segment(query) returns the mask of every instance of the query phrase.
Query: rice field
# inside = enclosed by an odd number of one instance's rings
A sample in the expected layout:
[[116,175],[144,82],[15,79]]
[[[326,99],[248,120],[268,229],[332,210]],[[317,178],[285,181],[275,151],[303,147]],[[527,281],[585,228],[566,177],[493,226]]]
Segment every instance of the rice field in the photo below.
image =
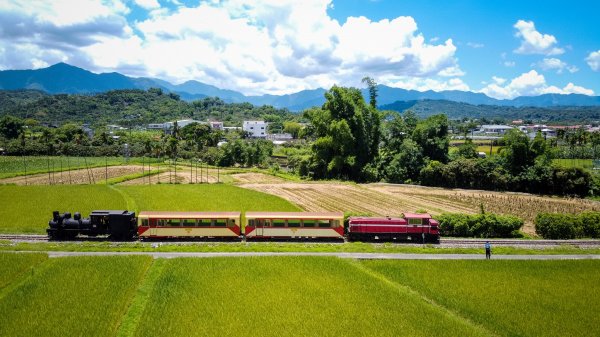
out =
[[80,212],[86,217],[92,210],[105,209],[125,209],[137,211],[146,210],[205,211],[298,211],[298,207],[279,197],[245,189],[230,185],[215,184],[205,185],[148,185],[128,186],[82,185],[24,186],[0,185],[0,233],[34,233],[43,234],[54,210],[65,212]]
[[485,335],[483,331],[467,323],[442,309],[430,305],[415,293],[380,282],[350,263],[333,258],[245,258],[179,259],[169,260],[149,299],[135,336],[377,336],[472,336]]
[[27,274],[31,268],[44,261],[48,258],[46,254],[6,254],[0,253],[0,291],[9,284],[19,278]]
[[600,312],[600,287],[597,281],[600,277],[600,261],[364,261],[364,265],[396,283],[404,285],[456,313],[484,327],[494,335],[506,336],[600,336],[600,328],[597,323]]
[[0,280],[6,280],[4,288],[0,287],[0,336],[406,336],[599,336],[600,330],[596,322],[600,309],[600,260],[569,261],[397,261],[381,260],[357,261],[325,257],[273,257],[152,259],[138,256],[70,257],[47,259],[43,254],[0,254]]
[[151,259],[146,257],[72,257],[49,260],[33,270],[31,275],[21,284],[0,299],[0,336],[23,337],[38,336],[114,336],[121,320],[133,297],[137,286],[150,264]]

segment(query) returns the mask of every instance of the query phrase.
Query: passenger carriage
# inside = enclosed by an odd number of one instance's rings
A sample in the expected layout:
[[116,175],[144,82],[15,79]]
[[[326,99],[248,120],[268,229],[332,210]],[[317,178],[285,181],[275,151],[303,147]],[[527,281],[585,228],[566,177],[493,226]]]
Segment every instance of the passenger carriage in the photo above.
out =
[[383,240],[404,240],[409,239],[416,242],[439,242],[439,223],[428,214],[403,213],[402,217],[350,217],[348,223],[348,240],[372,240],[376,239]]
[[339,239],[344,239],[344,213],[338,212],[246,212],[246,218],[245,235],[247,239],[278,238],[305,239],[316,239],[320,238]]
[[143,211],[138,216],[138,237],[143,238],[239,238],[241,233],[241,212],[175,212],[153,211]]

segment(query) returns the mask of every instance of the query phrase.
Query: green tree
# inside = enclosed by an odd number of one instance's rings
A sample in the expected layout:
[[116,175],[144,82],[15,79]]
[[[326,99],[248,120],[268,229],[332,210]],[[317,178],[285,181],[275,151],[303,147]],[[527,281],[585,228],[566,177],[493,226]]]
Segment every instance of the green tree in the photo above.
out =
[[362,79],[362,82],[367,84],[369,92],[370,102],[369,102],[372,108],[376,109],[377,107],[377,95],[378,97],[377,91],[378,93],[377,83],[372,78],[367,76]]
[[290,121],[288,122],[284,122],[283,125],[283,132],[291,134],[294,139],[298,139],[302,126],[301,124],[297,122]]
[[23,131],[24,122],[19,118],[8,115],[4,115],[0,120],[0,134],[8,139],[17,139]]
[[511,129],[504,135],[503,139],[505,146],[502,148],[501,153],[506,162],[506,167],[513,175],[517,175],[528,167],[532,165],[535,158],[531,155],[529,140],[528,136],[522,132],[516,129]]
[[365,166],[373,162],[378,153],[380,134],[380,115],[376,109],[366,104],[360,90],[353,88],[348,88],[333,86],[325,95],[326,101],[323,106],[322,110],[314,109],[304,114],[311,120],[317,140],[313,144],[313,166],[315,178],[337,178],[357,180],[365,179],[364,170]]
[[448,138],[448,127],[449,123],[446,115],[442,114],[431,116],[426,119],[419,122],[416,126],[412,134],[413,139],[423,150],[423,155],[431,160],[439,161],[443,163],[447,162],[448,158],[449,139]]

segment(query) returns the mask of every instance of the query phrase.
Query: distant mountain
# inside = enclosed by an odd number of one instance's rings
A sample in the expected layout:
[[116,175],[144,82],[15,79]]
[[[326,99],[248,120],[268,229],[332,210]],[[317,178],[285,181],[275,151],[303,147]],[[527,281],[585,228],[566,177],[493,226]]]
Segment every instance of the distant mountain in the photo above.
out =
[[490,120],[496,118],[508,120],[514,120],[518,119],[553,122],[567,122],[572,121],[580,122],[584,121],[591,122],[600,120],[600,106],[559,106],[539,107],[525,106],[519,107],[511,106],[489,105],[476,105],[460,102],[456,102],[445,100],[415,100],[411,101],[397,101],[393,103],[380,106],[380,110],[388,110],[400,112],[411,110],[421,117],[427,117],[436,114],[445,113],[450,119],[475,118],[486,118]]
[[[200,99],[206,97],[219,97],[224,101],[230,103],[248,102],[254,105],[271,105],[277,108],[286,108],[292,111],[299,111],[315,106],[321,106],[325,100],[324,95],[325,89],[304,90],[293,94],[277,95],[246,96],[236,91],[223,89],[197,81],[188,81],[181,84],[175,85],[163,80],[151,78],[135,78],[116,73],[108,73],[96,74],[86,70],[63,63],[59,63],[47,68],[32,70],[10,70],[0,71],[0,90],[34,89],[53,94],[62,93],[77,94],[91,94],[104,92],[117,89],[146,89],[154,87],[179,94],[182,99],[189,101]],[[378,85],[378,103],[383,106],[397,102],[407,102],[427,100],[438,100],[458,102],[474,105],[489,105],[522,107],[526,106],[539,107],[568,106],[600,106],[600,96],[590,96],[574,94],[566,95],[549,94],[531,97],[519,97],[512,100],[499,100],[489,97],[484,94],[464,91],[422,91],[408,90]],[[363,95],[368,99],[368,91],[363,88]]]

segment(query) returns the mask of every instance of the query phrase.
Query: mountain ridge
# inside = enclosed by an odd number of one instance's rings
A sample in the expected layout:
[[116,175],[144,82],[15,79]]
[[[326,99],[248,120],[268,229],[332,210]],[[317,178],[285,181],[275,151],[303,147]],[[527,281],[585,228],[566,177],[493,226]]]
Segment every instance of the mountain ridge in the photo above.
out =
[[[115,72],[97,74],[81,68],[64,63],[58,63],[49,67],[33,70],[8,70],[0,71],[0,90],[8,90],[31,89],[40,90],[50,94],[92,94],[121,89],[146,89],[153,87],[178,94],[182,99],[190,101],[208,97],[218,97],[229,103],[237,103],[248,102],[254,105],[271,105],[277,108],[286,108],[292,111],[300,111],[315,106],[320,106],[325,102],[324,94],[327,90],[320,88],[300,91],[292,94],[247,96],[237,91],[219,88],[215,86],[198,81],[192,80],[179,84],[173,84],[165,80],[146,77],[131,77]],[[600,96],[590,96],[578,94],[546,94],[538,96],[524,96],[515,98],[511,100],[498,100],[481,93],[453,90],[435,92],[431,90],[425,91],[407,90],[378,84],[378,103],[383,106],[399,101],[441,100],[464,103],[475,105],[488,105],[522,107],[528,106],[537,107],[570,106],[600,106]],[[368,98],[368,89],[362,89],[363,95]]]

